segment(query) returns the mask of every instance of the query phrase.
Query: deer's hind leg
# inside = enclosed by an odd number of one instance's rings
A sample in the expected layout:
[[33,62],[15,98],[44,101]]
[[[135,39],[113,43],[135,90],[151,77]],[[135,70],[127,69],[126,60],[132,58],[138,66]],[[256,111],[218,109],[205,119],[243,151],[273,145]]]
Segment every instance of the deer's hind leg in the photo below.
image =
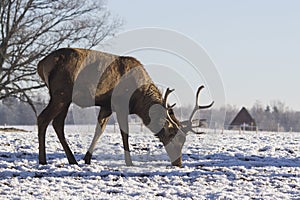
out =
[[65,103],[63,102],[58,102],[54,99],[51,99],[48,105],[47,106],[41,113],[38,117],[37,119],[38,129],[39,150],[39,163],[42,164],[47,164],[46,159],[46,153],[45,140],[46,130],[49,124],[61,111],[65,106]]
[[58,137],[60,142],[62,145],[67,157],[69,164],[78,164],[65,138],[64,128],[65,120],[65,119],[67,115],[70,102],[69,102],[62,108],[60,113],[55,117],[52,123],[53,126]]

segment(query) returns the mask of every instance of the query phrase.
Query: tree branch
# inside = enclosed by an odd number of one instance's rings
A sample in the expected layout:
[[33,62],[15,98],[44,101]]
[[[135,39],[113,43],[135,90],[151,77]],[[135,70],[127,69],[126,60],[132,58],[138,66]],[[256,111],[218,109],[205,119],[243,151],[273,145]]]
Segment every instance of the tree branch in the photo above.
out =
[[53,0],[55,1],[41,0],[36,1],[32,0],[3,0],[0,5],[0,33],[2,37],[0,44],[0,100],[13,97],[25,100],[30,106],[34,105],[32,100],[36,98],[33,94],[34,90],[44,87],[36,73],[36,64],[41,58],[57,48],[75,44],[86,48],[90,48],[99,45],[103,39],[114,34],[116,30],[120,27],[122,23],[119,19],[111,19],[110,13],[103,7],[102,2],[95,3],[91,0]]

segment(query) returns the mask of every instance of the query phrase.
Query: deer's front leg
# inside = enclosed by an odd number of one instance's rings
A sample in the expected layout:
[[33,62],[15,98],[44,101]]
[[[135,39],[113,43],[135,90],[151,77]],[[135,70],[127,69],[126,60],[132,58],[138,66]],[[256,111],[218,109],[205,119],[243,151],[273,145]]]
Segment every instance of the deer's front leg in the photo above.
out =
[[124,149],[125,162],[127,166],[133,166],[133,165],[130,153],[128,138],[128,133],[125,132],[121,130],[122,137]]
[[125,162],[127,166],[133,166],[132,160],[130,154],[129,141],[128,143],[129,134],[128,136],[129,132],[128,119],[128,115],[122,114],[118,114],[117,112],[117,119],[119,124],[122,137],[123,142],[124,154],[125,158]]
[[84,160],[86,164],[90,164],[91,162],[92,154],[96,145],[97,142],[104,131],[105,128],[110,116],[112,113],[109,109],[105,109],[103,106],[100,111],[98,117],[98,122],[96,127],[95,134],[93,138],[92,142],[84,158]]

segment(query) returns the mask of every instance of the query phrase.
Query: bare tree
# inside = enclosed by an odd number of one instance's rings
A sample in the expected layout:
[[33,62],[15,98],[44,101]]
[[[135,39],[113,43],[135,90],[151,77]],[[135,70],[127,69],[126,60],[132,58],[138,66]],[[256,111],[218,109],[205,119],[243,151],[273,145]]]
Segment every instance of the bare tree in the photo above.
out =
[[121,20],[112,17],[110,13],[106,8],[102,1],[82,0],[1,0],[0,9],[0,33],[1,37],[0,44],[0,100],[4,100],[10,98],[17,98],[29,104],[36,114],[36,111],[32,99],[32,92],[36,89],[43,87],[36,73],[36,67],[37,61],[54,50],[62,46],[76,45],[81,47],[90,48],[97,46],[105,38],[114,34],[118,27],[122,24]]

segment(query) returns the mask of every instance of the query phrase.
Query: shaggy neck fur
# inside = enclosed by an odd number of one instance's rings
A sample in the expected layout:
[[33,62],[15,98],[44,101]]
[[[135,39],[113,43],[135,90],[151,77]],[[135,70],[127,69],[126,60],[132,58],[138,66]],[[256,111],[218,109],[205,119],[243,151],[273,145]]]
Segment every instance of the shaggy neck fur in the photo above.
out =
[[[162,95],[157,87],[153,84],[151,84],[144,86],[138,91],[139,93],[143,92],[143,94],[141,95],[135,95],[139,98],[132,102],[136,102],[134,106],[132,104],[134,112],[133,113],[137,114],[143,121],[143,122],[152,132],[157,133],[163,128],[165,122],[166,116],[164,113],[166,111],[163,109],[162,102]],[[156,128],[160,128],[159,130]]]

